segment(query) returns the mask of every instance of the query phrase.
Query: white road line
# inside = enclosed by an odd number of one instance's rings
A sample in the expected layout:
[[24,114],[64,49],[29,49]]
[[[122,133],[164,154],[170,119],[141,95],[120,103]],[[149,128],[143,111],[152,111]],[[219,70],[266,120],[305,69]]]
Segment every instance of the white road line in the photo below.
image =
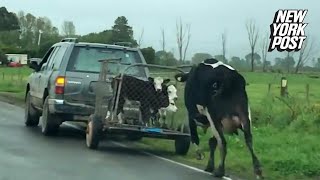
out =
[[[210,175],[212,174],[201,169],[194,167],[181,163],[174,161],[170,159],[165,158],[151,153],[143,151],[138,151],[149,156],[154,157],[158,159],[160,159],[174,164],[182,166],[186,168],[188,168],[198,172],[204,173]],[[122,147],[130,149],[130,147],[122,143],[117,142],[113,141],[111,141],[112,143],[121,147]],[[68,123],[64,123],[65,125],[78,130],[82,131],[84,130],[75,125]],[[223,177],[223,179],[228,180],[232,180],[231,178],[227,177]]]
[[[212,174],[201,169],[194,167],[181,163],[174,161],[170,159],[165,158],[151,153],[143,151],[140,151],[140,152],[145,154],[162,160],[178,165],[191,169],[198,172],[204,173],[210,175]],[[113,141],[111,142],[119,146],[126,148],[131,148],[126,145],[118,142]],[[223,177],[223,179],[228,180],[232,180],[231,178],[227,177]]]

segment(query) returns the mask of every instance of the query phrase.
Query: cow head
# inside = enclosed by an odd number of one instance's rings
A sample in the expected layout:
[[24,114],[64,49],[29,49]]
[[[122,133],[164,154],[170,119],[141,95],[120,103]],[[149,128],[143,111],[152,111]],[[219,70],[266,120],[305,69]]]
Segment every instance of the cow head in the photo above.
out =
[[169,101],[169,105],[166,108],[167,111],[176,112],[178,109],[176,105],[175,106],[175,102],[178,98],[177,94],[177,90],[175,86],[173,85],[163,85],[163,91],[166,95]]
[[152,84],[153,82],[153,85],[155,89],[157,92],[161,92],[163,88],[163,85],[167,85],[170,81],[170,79],[165,79],[165,81],[162,77],[158,77],[154,78],[150,77],[148,79]]
[[175,102],[178,98],[177,94],[177,90],[175,86],[174,85],[170,85],[167,87],[168,97],[169,95],[169,100],[174,100]]

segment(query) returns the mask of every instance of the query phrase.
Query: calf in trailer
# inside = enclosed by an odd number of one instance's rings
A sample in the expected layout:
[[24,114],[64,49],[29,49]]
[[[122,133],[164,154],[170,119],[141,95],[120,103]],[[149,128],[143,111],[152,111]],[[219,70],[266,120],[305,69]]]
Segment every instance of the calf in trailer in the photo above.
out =
[[[167,92],[159,88],[169,83],[170,79],[162,80],[159,76],[156,80],[150,77],[148,78],[148,82],[128,75],[123,75],[122,80],[120,93],[118,103],[118,108],[116,114],[122,124],[122,120],[121,113],[123,113],[123,107],[126,100],[135,101],[140,101],[140,109],[142,116],[142,120],[144,124],[147,124],[151,116],[151,109],[154,111],[158,111],[159,108],[169,106],[169,98]],[[118,89],[120,86],[117,88],[115,88],[115,81],[113,81],[112,84],[113,89]],[[119,76],[114,79],[117,79],[121,76]],[[117,98],[117,92],[116,95]]]
[[199,141],[196,129],[198,127],[194,121],[198,119],[194,118],[200,113],[206,116],[206,119],[209,123],[214,135],[209,141],[210,153],[210,157],[205,171],[212,172],[214,171],[214,154],[217,144],[220,151],[220,163],[216,171],[214,172],[215,176],[220,177],[224,176],[225,172],[225,160],[227,153],[226,141],[224,137],[224,133],[237,134],[238,129],[242,130],[244,134],[246,144],[251,154],[253,163],[254,172],[258,179],[263,177],[260,163],[253,150],[250,109],[248,103],[248,99],[245,87],[246,83],[244,77],[235,70],[232,67],[214,59],[208,59],[193,68],[188,74],[177,74],[175,79],[186,82],[185,91],[185,104],[189,114],[189,119],[192,142],[199,146]]
[[156,124],[154,123],[160,124],[160,118],[162,121],[162,126],[163,128],[167,128],[166,121],[165,123],[166,117],[166,113],[169,112],[176,112],[178,109],[176,105],[175,104],[175,100],[176,102],[178,98],[177,94],[177,90],[175,86],[171,84],[172,85],[167,85],[163,84],[162,87],[162,91],[167,93],[169,100],[169,104],[167,107],[163,107],[159,106],[151,109],[158,109],[158,111],[152,111],[152,124]]

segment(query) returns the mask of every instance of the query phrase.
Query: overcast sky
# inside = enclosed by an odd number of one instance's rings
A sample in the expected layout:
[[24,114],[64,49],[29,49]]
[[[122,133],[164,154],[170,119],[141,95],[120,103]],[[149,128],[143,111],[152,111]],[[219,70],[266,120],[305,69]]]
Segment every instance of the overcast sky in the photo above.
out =
[[[225,31],[227,34],[227,58],[234,56],[238,56],[243,57],[250,52],[245,24],[246,20],[251,18],[255,19],[262,35],[270,31],[268,26],[273,22],[274,14],[278,9],[309,9],[304,22],[309,24],[306,28],[308,37],[312,36],[318,43],[320,39],[320,0],[267,0],[263,1],[251,0],[227,0],[223,1],[215,0],[114,0],[19,0],[0,0],[0,6],[5,6],[10,11],[17,12],[21,10],[31,13],[36,16],[46,16],[50,18],[55,26],[59,28],[64,20],[69,20],[73,21],[76,27],[77,34],[83,35],[92,32],[98,32],[111,27],[118,16],[126,16],[130,24],[133,28],[135,37],[138,38],[144,27],[144,33],[142,46],[153,46],[156,50],[160,49],[161,26],[165,29],[167,45],[167,50],[172,50],[177,54],[175,37],[176,31],[176,21],[180,16],[183,22],[191,24],[191,39],[187,58],[190,59],[194,53],[201,52],[206,52],[214,55],[221,54],[221,33]],[[320,47],[318,44],[317,48],[319,53]],[[278,54],[273,53],[272,58]],[[283,52],[280,56],[284,56]],[[257,45],[260,46],[261,42]]]

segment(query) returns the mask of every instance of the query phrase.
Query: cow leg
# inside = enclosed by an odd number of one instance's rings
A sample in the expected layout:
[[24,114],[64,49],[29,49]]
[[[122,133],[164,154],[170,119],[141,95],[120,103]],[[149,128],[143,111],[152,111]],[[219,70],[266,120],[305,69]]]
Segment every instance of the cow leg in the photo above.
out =
[[151,125],[153,126],[155,124],[156,114],[156,112],[155,114],[153,110],[152,109],[150,120],[151,118]]
[[201,160],[204,159],[204,154],[201,150],[199,146],[199,139],[197,131],[197,126],[195,121],[194,120],[192,115],[190,113],[189,115],[189,126],[190,130],[191,142],[194,146],[195,147],[196,157],[197,160]]
[[218,146],[220,151],[220,163],[217,170],[215,171],[214,176],[217,177],[223,177],[225,173],[225,160],[227,153],[226,145],[226,141],[223,134],[222,126],[218,125],[217,124],[219,123],[215,123],[208,111],[206,107],[204,110],[204,112],[206,115],[210,124],[210,126],[217,141]]
[[161,124],[162,128],[168,128],[166,122],[166,110],[161,110],[158,112],[160,112],[160,116],[159,120],[160,118],[162,122],[161,121],[162,126]]
[[149,107],[147,102],[143,102],[142,104],[141,102],[141,108],[142,120],[145,126],[149,124],[148,123],[150,120],[151,114],[150,109],[150,105]]
[[249,150],[252,157],[253,166],[255,175],[256,175],[258,179],[261,178],[263,178],[262,173],[261,166],[259,161],[254,152],[253,148],[252,137],[251,128],[249,123],[248,123],[243,126],[244,130],[243,129],[246,144]]
[[205,171],[209,172],[213,172],[214,170],[214,155],[217,143],[217,139],[214,137],[213,137],[209,139],[209,143],[210,155],[207,166],[205,169]]
[[125,101],[126,100],[122,97],[120,97],[118,102],[117,113],[117,117],[120,124],[124,123],[123,122],[122,116],[123,112],[123,108]]
[[220,152],[220,163],[216,171],[215,172],[215,176],[218,177],[223,177],[225,174],[225,161],[227,153],[227,144],[223,134],[223,131],[220,125],[219,128],[217,128],[218,133],[221,139],[221,142],[218,142],[218,144]]

